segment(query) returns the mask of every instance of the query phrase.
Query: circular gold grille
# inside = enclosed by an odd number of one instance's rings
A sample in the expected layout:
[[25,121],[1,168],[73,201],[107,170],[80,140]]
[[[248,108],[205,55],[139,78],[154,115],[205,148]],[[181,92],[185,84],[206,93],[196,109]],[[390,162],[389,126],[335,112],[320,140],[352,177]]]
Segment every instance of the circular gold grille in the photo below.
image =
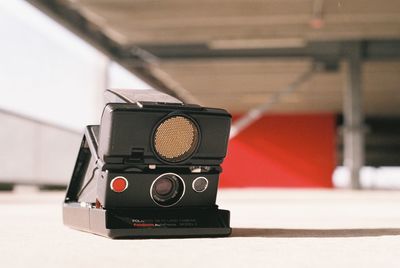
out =
[[157,154],[163,159],[170,162],[176,162],[183,161],[193,153],[197,146],[199,133],[197,128],[195,124],[189,119],[185,117],[181,116],[174,116],[167,119],[160,123],[155,132],[154,139],[154,147]]

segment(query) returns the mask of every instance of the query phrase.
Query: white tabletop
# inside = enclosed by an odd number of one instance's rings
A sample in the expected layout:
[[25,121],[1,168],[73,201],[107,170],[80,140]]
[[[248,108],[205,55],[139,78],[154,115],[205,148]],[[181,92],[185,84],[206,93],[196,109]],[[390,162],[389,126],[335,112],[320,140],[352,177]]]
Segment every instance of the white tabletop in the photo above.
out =
[[62,193],[27,192],[7,193],[0,193],[0,267],[186,267],[362,267],[400,267],[400,192],[357,192],[333,190],[261,190],[248,189],[244,190],[220,190],[218,204],[222,208],[231,210],[232,216],[233,235],[229,238],[121,240],[113,240],[66,228],[62,223],[61,213]]

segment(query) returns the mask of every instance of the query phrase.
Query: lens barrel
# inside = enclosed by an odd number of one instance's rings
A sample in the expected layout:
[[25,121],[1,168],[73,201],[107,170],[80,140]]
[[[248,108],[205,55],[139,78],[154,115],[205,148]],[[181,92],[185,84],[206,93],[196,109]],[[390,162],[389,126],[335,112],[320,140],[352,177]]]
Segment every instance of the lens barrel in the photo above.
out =
[[153,182],[150,189],[150,193],[151,197],[156,204],[163,207],[167,207],[175,205],[181,199],[185,192],[185,186],[184,182],[182,178],[176,174],[172,173],[165,173],[156,178]]

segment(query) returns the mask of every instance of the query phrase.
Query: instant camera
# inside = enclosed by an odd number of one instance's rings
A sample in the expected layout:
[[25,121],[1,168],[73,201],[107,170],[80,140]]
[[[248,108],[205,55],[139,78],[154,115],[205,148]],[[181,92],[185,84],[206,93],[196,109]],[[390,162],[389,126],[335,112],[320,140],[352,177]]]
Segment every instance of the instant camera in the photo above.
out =
[[87,125],[63,206],[63,223],[73,228],[112,238],[151,238],[174,237],[210,237],[227,236],[231,233],[230,222],[230,211],[222,210],[215,204],[221,165],[226,153],[230,127],[231,117],[225,110],[184,104],[172,97],[155,91],[109,90],[105,92],[107,103],[103,111],[100,125]]

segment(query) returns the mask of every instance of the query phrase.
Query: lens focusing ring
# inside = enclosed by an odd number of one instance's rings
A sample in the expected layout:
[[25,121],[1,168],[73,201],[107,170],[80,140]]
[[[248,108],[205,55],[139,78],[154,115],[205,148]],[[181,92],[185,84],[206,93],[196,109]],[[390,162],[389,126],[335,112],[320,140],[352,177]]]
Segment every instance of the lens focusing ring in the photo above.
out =
[[185,192],[185,184],[182,178],[178,175],[174,173],[164,173],[155,179],[152,184],[150,188],[150,195],[152,199],[158,206],[165,207],[169,207],[174,205],[180,201],[183,196]]

